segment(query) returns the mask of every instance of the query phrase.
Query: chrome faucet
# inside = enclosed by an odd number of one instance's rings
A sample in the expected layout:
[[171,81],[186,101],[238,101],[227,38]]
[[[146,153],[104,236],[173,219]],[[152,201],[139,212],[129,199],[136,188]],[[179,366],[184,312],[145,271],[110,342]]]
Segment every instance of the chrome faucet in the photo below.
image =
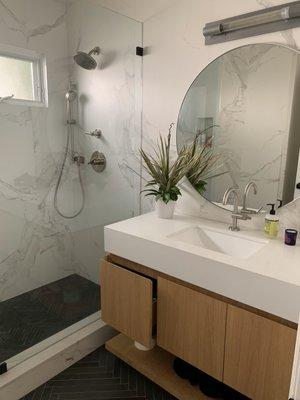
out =
[[229,229],[233,231],[239,231],[240,229],[238,226],[238,219],[245,219],[244,215],[243,214],[239,212],[238,205],[238,189],[233,187],[228,189],[227,189],[223,197],[223,205],[227,205],[229,198],[231,194],[234,196],[233,210],[232,215],[232,225],[229,226]]
[[229,197],[232,193],[234,195],[234,199],[232,217],[232,225],[228,228],[233,231],[239,231],[238,223],[238,219],[243,220],[250,220],[251,218],[249,214],[257,214],[260,210],[256,211],[247,208],[247,200],[251,187],[255,195],[258,193],[257,186],[254,181],[250,181],[246,186],[244,191],[243,198],[243,202],[241,210],[239,212],[238,199],[238,188],[230,188],[225,191],[223,198],[223,205],[226,205],[228,203]]
[[248,209],[247,206],[247,201],[249,193],[251,188],[253,188],[253,192],[256,196],[258,191],[256,183],[254,181],[250,181],[246,186],[244,191],[243,198],[243,202],[241,211],[242,215],[244,215],[245,220],[250,219],[252,218],[248,215],[251,214],[255,214],[258,213],[254,210]]

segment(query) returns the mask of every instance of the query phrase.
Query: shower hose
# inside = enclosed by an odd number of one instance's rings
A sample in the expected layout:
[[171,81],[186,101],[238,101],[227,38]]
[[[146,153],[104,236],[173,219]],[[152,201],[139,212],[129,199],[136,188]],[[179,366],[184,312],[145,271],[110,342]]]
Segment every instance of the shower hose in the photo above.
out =
[[[66,163],[68,155],[70,142],[70,138],[73,133],[72,128],[69,124],[68,128],[67,139],[65,151],[62,164],[60,170],[57,182],[55,189],[54,202],[54,207],[58,214],[64,218],[71,219],[72,219],[78,216],[82,211],[84,207],[85,201],[85,194],[82,177],[81,170],[81,165],[79,161],[77,161],[78,174],[82,195],[82,200],[80,208],[78,211],[71,215],[67,215],[62,212],[59,208],[58,203],[58,198],[57,200],[59,189],[61,184],[62,178]],[[72,149],[72,158],[74,157],[74,153]]]

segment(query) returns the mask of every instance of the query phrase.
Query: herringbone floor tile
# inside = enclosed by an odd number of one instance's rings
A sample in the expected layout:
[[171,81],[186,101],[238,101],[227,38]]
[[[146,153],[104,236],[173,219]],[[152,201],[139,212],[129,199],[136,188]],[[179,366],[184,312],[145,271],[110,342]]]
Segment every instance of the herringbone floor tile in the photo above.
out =
[[45,384],[23,398],[23,400],[176,400],[175,398],[153,383],[113,355],[105,350],[104,345],[96,351],[72,366]]
[[17,354],[25,350],[56,333],[70,326],[96,312],[100,309],[100,287],[96,284],[76,274],[73,274],[64,278],[5,301],[0,302],[0,362],[4,361]]

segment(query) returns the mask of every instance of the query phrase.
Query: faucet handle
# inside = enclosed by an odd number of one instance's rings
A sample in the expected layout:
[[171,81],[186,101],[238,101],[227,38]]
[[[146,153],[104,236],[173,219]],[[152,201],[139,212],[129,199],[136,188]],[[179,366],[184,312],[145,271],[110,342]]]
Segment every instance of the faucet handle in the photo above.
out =
[[240,212],[242,216],[242,219],[245,220],[250,220],[253,218],[248,214],[255,214],[255,211],[246,209],[244,210],[245,209],[241,209]]
[[241,208],[240,212],[246,214],[250,214],[250,215],[252,214],[253,215],[258,213],[256,210],[247,208],[243,209],[245,208]]

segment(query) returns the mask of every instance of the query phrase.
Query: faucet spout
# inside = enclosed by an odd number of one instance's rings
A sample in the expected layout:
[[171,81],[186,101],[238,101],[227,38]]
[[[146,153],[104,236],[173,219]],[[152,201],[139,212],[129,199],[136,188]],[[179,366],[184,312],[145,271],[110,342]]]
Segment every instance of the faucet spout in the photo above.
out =
[[234,199],[233,207],[233,211],[234,213],[238,213],[238,196],[237,189],[232,187],[233,188],[228,188],[225,192],[223,198],[223,205],[227,205],[230,195],[233,195]]
[[[254,195],[257,195],[258,191],[256,183],[254,181],[250,181],[246,186],[244,191],[243,198],[243,203],[241,212],[245,214],[246,215],[255,213],[255,211],[253,211],[247,208],[247,201],[250,190],[253,188],[253,191]],[[250,219],[249,215],[248,218],[249,219]]]
[[239,231],[240,229],[238,226],[238,219],[243,219],[243,214],[239,213],[238,204],[238,189],[233,187],[228,189],[227,189],[223,197],[223,205],[227,205],[230,195],[234,196],[233,208],[232,217],[232,225],[228,227],[230,230],[235,231]]

